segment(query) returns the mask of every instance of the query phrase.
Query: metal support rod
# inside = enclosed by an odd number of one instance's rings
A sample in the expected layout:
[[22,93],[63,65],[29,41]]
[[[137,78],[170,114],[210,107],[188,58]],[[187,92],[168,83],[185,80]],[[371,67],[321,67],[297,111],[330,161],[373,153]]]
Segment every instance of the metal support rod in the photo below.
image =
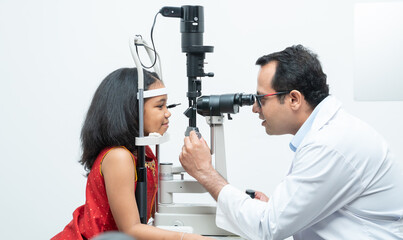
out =
[[[146,224],[147,222],[147,170],[145,164],[145,147],[140,145],[137,149],[137,183],[135,195],[139,213],[141,223]],[[139,129],[139,137],[144,137],[144,94],[142,86],[139,89]]]

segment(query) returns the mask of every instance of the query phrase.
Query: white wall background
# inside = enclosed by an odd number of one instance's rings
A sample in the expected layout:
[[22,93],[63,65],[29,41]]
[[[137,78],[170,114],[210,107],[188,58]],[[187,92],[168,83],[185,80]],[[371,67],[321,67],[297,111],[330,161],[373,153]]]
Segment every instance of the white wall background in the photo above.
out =
[[[346,0],[334,1],[327,0],[243,1],[222,0],[218,1],[177,1],[89,0],[85,1],[73,0],[0,0],[0,148],[1,152],[0,179],[0,239],[48,239],[61,230],[72,219],[72,212],[85,201],[85,173],[78,161],[81,153],[79,138],[81,125],[95,89],[106,75],[117,68],[134,66],[127,46],[129,36],[140,33],[148,40],[153,17],[162,6],[201,5],[205,6],[205,45],[214,45],[215,52],[207,55],[205,70],[214,72],[216,77],[203,79],[203,94],[211,94],[243,92],[254,93],[258,68],[253,63],[262,55],[281,50],[290,45],[301,43],[319,54],[331,88],[331,93],[340,99],[348,111],[368,122],[386,138],[394,152],[401,157],[403,153],[401,144],[403,109],[403,102],[358,102],[354,100],[354,4],[359,1]],[[229,182],[240,188],[254,188],[270,194],[287,171],[292,157],[288,144],[291,136],[267,136],[257,116],[251,113],[251,107],[243,107],[239,114],[233,116],[234,120],[225,122],[228,174]],[[172,91],[171,102],[182,102],[181,106],[174,109],[170,127],[171,141],[162,146],[162,161],[171,161],[177,164],[187,120],[182,114],[187,105],[185,94],[187,87],[185,57],[180,47],[179,19],[164,18],[159,15],[155,29],[155,44],[162,58],[165,82]],[[208,140],[209,130],[201,116],[199,122],[202,133]],[[187,196],[178,196],[177,201],[188,201]],[[202,199],[212,201],[206,194]]]

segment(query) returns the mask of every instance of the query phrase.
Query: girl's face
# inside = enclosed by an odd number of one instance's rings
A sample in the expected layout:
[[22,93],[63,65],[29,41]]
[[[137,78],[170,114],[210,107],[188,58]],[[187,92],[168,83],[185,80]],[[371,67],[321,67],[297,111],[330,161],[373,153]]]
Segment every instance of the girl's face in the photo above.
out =
[[[166,132],[169,126],[169,121],[168,119],[171,115],[167,108],[167,94],[158,96],[146,99],[144,105],[144,135],[147,136],[151,133],[156,132],[162,135]],[[163,88],[164,86],[162,82],[159,80],[150,85],[149,90]]]

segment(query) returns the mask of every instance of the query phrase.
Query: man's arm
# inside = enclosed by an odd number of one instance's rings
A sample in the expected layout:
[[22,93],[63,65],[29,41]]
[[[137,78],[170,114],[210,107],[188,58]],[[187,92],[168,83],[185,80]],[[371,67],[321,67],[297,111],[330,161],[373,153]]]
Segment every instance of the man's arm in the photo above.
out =
[[220,192],[224,186],[229,183],[213,168],[212,163],[211,157],[210,150],[205,140],[202,138],[199,139],[194,131],[191,131],[189,137],[184,138],[184,146],[182,147],[182,151],[179,157],[179,159],[184,169],[201,184],[202,184],[215,200],[217,201]]
[[249,198],[245,193],[229,185],[212,167],[211,158],[208,147],[203,139],[198,139],[196,135],[191,133],[190,137],[186,138],[180,159],[184,168],[204,186],[217,201],[217,217],[216,222],[219,227],[235,233],[247,239],[284,239],[307,227],[308,227],[325,218],[342,207],[356,197],[358,193],[362,192],[360,181],[360,175],[356,173],[354,168],[344,159],[343,155],[325,146],[312,145],[306,146],[297,153],[298,157],[294,161],[293,171],[279,184],[267,203],[259,200]]

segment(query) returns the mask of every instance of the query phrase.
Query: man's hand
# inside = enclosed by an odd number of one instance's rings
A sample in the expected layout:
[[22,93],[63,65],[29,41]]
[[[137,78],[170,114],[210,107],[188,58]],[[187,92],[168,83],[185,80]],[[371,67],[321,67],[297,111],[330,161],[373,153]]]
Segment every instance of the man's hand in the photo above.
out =
[[189,137],[185,137],[184,141],[184,145],[180,154],[179,159],[184,169],[201,184],[206,188],[215,200],[217,200],[219,193],[224,186],[228,184],[224,178],[213,168],[212,163],[211,157],[210,150],[206,142],[203,138],[199,139],[194,131],[190,131]]
[[260,200],[266,202],[270,201],[269,200],[269,199],[264,193],[257,191],[255,191],[255,199]]
[[187,172],[189,174],[197,180],[204,175],[212,171],[215,171],[212,165],[210,150],[204,138],[199,139],[194,131],[190,131],[189,137],[185,137],[184,142],[184,146],[182,147],[182,151],[179,157],[181,163],[183,167]]

